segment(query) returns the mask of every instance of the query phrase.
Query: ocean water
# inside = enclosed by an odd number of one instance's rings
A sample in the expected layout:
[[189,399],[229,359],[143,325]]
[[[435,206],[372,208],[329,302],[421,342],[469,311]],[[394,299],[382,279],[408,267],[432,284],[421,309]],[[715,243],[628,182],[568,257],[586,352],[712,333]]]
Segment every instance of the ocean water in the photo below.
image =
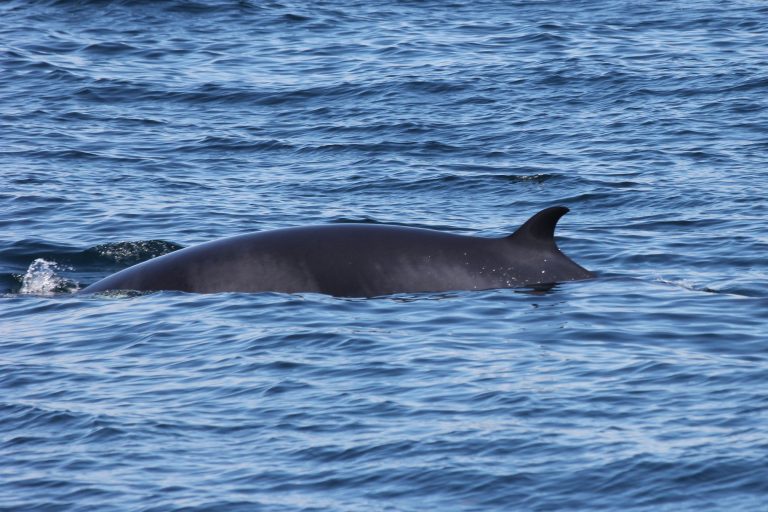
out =
[[[81,1],[4,1],[0,12],[0,511],[243,511],[604,510],[609,511],[764,510],[768,500],[768,4],[760,1],[519,1],[499,2]],[[558,243],[571,258],[599,274],[595,280],[560,284],[547,292],[509,289],[345,300],[317,294],[182,294],[83,296],[72,292],[129,265],[190,245],[226,236],[298,225],[356,222],[400,224],[482,236],[505,236],[537,210],[553,204],[571,208],[558,227]]]

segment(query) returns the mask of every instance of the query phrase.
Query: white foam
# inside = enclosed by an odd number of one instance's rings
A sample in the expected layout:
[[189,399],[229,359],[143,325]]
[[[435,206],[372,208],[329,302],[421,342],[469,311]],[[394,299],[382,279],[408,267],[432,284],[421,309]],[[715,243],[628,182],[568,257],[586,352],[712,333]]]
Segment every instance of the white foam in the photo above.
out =
[[22,284],[19,294],[44,295],[52,295],[58,292],[71,292],[78,288],[77,283],[74,282],[57,275],[57,271],[63,270],[57,263],[38,258],[31,263],[22,279]]

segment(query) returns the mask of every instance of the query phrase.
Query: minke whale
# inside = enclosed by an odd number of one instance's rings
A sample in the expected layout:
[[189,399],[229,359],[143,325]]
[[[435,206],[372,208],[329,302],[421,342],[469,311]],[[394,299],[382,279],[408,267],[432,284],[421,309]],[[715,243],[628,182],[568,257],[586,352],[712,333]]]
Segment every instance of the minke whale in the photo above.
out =
[[341,297],[370,297],[407,293],[530,287],[593,278],[594,274],[577,264],[560,251],[554,239],[555,228],[559,219],[570,210],[556,205],[534,215],[512,234],[501,238],[474,237],[427,229],[387,225],[343,224],[288,228],[230,237],[179,250],[141,263],[118,272],[84,288],[80,293],[96,293],[114,290],[159,291],[163,290],[202,293],[231,292],[314,292]]

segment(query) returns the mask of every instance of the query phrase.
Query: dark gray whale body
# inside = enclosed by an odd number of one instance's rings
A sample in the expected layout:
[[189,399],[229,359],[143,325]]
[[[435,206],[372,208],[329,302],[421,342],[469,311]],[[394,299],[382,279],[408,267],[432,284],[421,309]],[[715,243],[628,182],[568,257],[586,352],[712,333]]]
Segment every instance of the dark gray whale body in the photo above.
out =
[[155,291],[166,290],[203,293],[228,292],[315,292],[344,297],[369,297],[403,293],[524,287],[592,278],[594,274],[573,262],[558,249],[554,239],[555,225],[568,210],[564,207],[550,207],[534,215],[513,234],[504,238],[484,238],[459,235],[426,229],[383,225],[355,224],[327,225],[281,229],[231,237],[187,248],[135,265],[88,286],[82,293],[93,293],[115,290]]

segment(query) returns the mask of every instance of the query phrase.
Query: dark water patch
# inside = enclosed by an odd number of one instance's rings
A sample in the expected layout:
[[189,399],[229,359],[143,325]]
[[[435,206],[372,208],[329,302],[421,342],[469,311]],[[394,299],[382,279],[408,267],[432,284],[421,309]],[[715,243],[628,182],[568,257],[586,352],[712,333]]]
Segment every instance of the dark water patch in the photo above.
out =
[[303,23],[311,20],[312,18],[308,16],[294,13],[287,13],[283,15],[282,14],[281,19],[289,23]]
[[10,244],[6,244],[2,253],[2,259],[7,262],[14,263],[23,263],[28,262],[37,257],[53,259],[74,257],[79,251],[75,246],[66,246],[54,244],[40,240],[29,239],[27,240],[20,240]]
[[98,55],[103,55],[110,56],[133,52],[137,50],[137,48],[129,44],[118,42],[103,42],[99,43],[95,43],[84,47],[81,51]]
[[402,83],[401,87],[406,90],[409,90],[421,93],[438,94],[457,92],[463,91],[466,87],[464,84],[447,82],[431,81],[416,80]]
[[275,139],[259,140],[255,140],[252,138],[241,138],[217,136],[209,135],[200,140],[190,144],[184,144],[173,147],[170,151],[198,152],[202,153],[219,152],[239,152],[243,151],[257,153],[270,150],[277,151],[296,151],[299,149],[296,145]]

